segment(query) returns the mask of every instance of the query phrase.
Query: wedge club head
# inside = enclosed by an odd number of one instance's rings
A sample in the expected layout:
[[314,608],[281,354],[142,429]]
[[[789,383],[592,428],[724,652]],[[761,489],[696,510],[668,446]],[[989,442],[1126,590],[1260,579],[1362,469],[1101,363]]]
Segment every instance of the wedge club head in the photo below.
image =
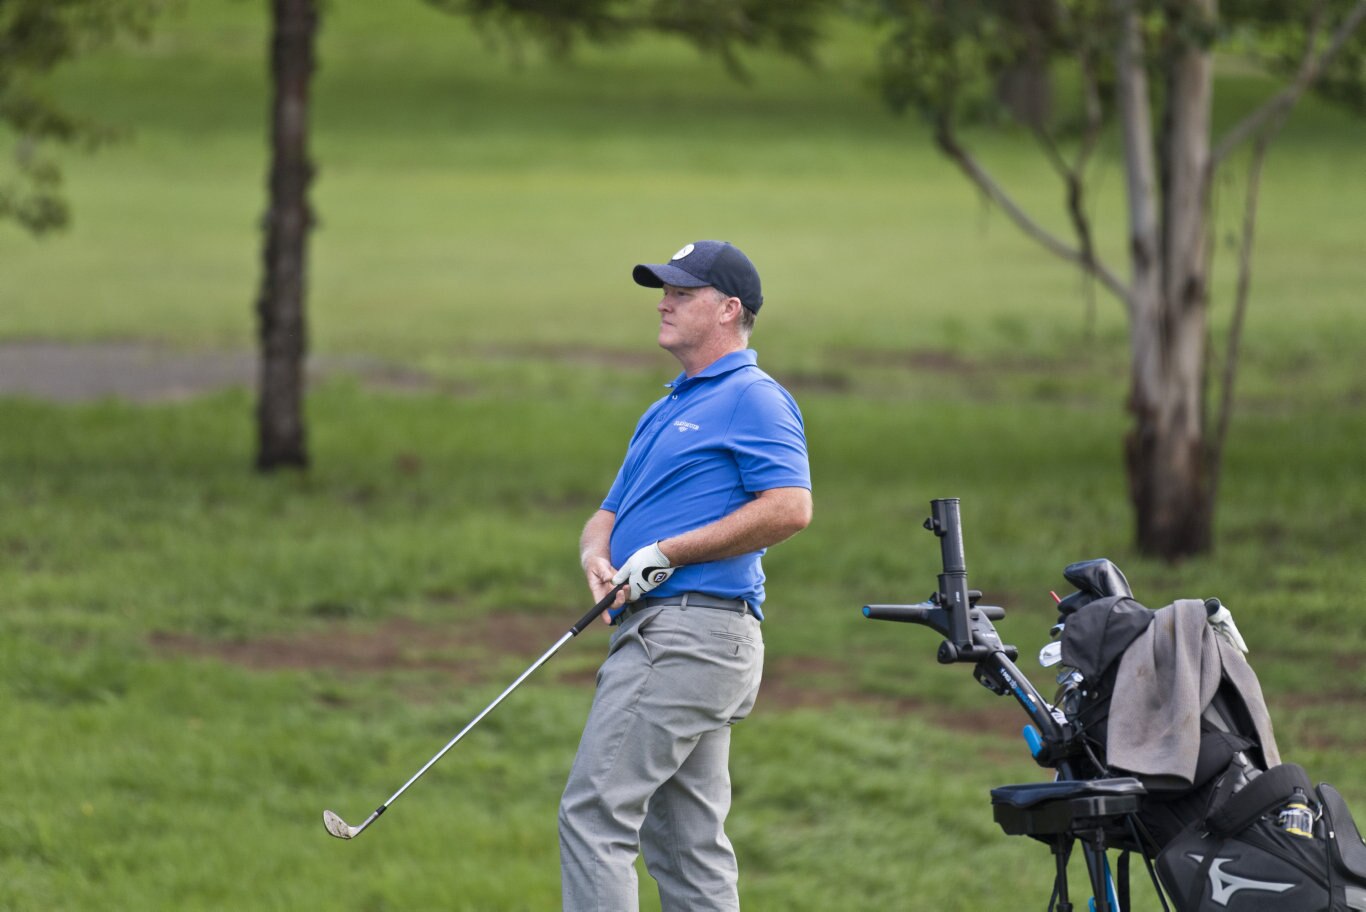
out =
[[351,839],[360,831],[350,826],[331,810],[324,810],[323,815],[324,826],[329,834],[340,839]]

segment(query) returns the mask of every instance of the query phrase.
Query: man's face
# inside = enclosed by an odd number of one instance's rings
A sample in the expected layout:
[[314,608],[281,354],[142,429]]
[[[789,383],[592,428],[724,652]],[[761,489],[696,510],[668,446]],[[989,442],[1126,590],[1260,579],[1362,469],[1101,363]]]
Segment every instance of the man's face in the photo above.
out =
[[686,353],[705,347],[719,330],[726,297],[710,286],[696,287],[679,287],[666,284],[663,288],[663,295],[657,307],[661,317],[658,339],[659,346],[679,357]]

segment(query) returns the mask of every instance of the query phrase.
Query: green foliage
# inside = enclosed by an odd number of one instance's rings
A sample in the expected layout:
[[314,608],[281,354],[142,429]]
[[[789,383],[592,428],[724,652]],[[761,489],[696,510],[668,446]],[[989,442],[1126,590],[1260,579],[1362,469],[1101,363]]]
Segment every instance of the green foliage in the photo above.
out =
[[[914,109],[933,122],[961,119],[970,121],[1005,113],[1008,84],[1047,74],[1061,66],[1075,67],[1079,62],[1100,78],[1107,76],[1104,63],[1114,46],[1110,5],[1085,1],[1066,4],[988,0],[946,3],[921,0],[884,0],[869,4],[873,18],[886,33],[879,50],[878,84],[886,101],[894,111]],[[1037,90],[1048,95],[1052,90],[1042,85]]]
[[[1350,0],[1328,0],[1307,10],[1298,4],[1289,4],[1276,0],[1234,0],[1221,6],[1221,17],[1227,24],[1222,31],[1232,39],[1230,46],[1284,78],[1290,79],[1298,75],[1306,48],[1322,51],[1328,47],[1335,31],[1354,12],[1360,18],[1359,4]],[[1313,92],[1359,115],[1366,114],[1366,32],[1359,24],[1314,83]]]
[[145,35],[153,16],[162,5],[162,0],[5,0],[0,3],[0,148],[11,146],[11,177],[0,169],[0,220],[11,219],[37,235],[66,225],[71,213],[62,192],[61,169],[43,147],[44,142],[98,144],[114,136],[112,128],[70,113],[42,89],[41,78],[64,63],[124,34]]
[[515,45],[528,36],[562,58],[578,43],[613,44],[648,32],[682,37],[705,53],[717,55],[734,75],[743,77],[747,73],[737,48],[773,47],[810,63],[823,23],[821,17],[836,5],[828,0],[610,0],[515,0],[426,0],[432,6],[443,11],[470,16],[485,32]]
[[[1081,97],[1054,99],[1057,89],[1075,84],[1078,70],[1095,80],[1107,115],[1120,27],[1114,4],[1092,0],[1028,0],[978,0],[946,2],[939,0],[872,0],[863,6],[883,30],[878,81],[884,98],[893,110],[915,109],[935,123],[942,119],[970,122],[1010,115],[1028,124],[1018,104],[1018,86],[1045,96],[1039,103],[1053,114],[1050,130],[1065,132],[1085,103]],[[1195,4],[1138,3],[1150,67],[1156,74],[1178,49],[1192,44],[1237,56],[1269,73],[1287,80],[1299,74],[1306,49],[1325,51],[1335,31],[1351,21],[1356,2],[1343,0],[1311,5],[1283,0],[1238,0],[1219,4],[1218,21],[1201,21]],[[1366,96],[1366,32],[1357,21],[1340,49],[1311,87],[1317,94],[1361,114]],[[1153,91],[1161,93],[1165,79],[1153,79]]]

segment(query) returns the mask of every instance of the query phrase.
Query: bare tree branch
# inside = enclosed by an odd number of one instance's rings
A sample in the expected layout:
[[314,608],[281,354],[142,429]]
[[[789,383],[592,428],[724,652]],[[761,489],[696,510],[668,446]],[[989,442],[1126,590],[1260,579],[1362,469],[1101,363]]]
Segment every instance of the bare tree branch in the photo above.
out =
[[1097,83],[1092,62],[1085,59],[1080,62],[1086,113],[1086,125],[1084,129],[1075,167],[1079,173],[1084,170],[1099,142],[1103,127],[1103,112]]
[[[1211,158],[1211,168],[1216,167],[1236,148],[1250,137],[1269,128],[1273,121],[1286,116],[1340,50],[1352,34],[1366,18],[1366,0],[1360,0],[1339,25],[1326,47],[1316,56],[1314,52],[1317,25],[1311,29],[1299,70],[1294,81],[1233,127],[1216,146]],[[1280,128],[1276,123],[1272,130]]]
[[1066,161],[1051,134],[1040,125],[1031,125],[1031,130],[1043,151],[1045,156],[1064,183],[1073,177],[1073,169]]
[[1021,209],[1011,196],[994,180],[968,151],[959,144],[949,124],[941,117],[936,132],[936,141],[940,149],[953,160],[975,185],[990,199],[1003,209],[1022,231],[1055,255],[1082,268],[1087,273],[1093,275],[1127,307],[1129,303],[1129,291],[1110,270],[1094,256],[1094,252],[1071,247],[1046,230]]
[[1217,410],[1214,436],[1208,446],[1211,499],[1217,497],[1223,451],[1231,421],[1235,383],[1239,360],[1240,346],[1249,296],[1253,242],[1261,173],[1269,144],[1275,133],[1274,128],[1257,136],[1252,152],[1247,181],[1239,255],[1239,264],[1234,306],[1226,349],[1226,357],[1221,379],[1220,399]]
[[[1088,43],[1079,42],[1076,54],[1085,119],[1085,125],[1073,170],[1079,174],[1083,173],[1091,155],[1098,143],[1103,126],[1103,110],[1096,72],[1095,58]],[[1053,5],[1054,14],[1076,32],[1079,28],[1067,5],[1056,1]]]
[[1092,124],[1088,123],[1086,133],[1078,150],[1075,162],[1069,163],[1052,135],[1040,124],[1031,125],[1031,129],[1045,155],[1062,181],[1066,190],[1065,207],[1078,242],[1077,261],[1082,267],[1086,281],[1083,288],[1086,304],[1086,323],[1088,336],[1094,323],[1095,305],[1094,282],[1098,264],[1089,218],[1085,210],[1086,186],[1083,174],[1086,162],[1094,146],[1095,136],[1092,132]]
[[[1103,129],[1103,108],[1092,54],[1087,49],[1079,49],[1078,60],[1085,117],[1085,123],[1073,168],[1079,182],[1083,180],[1093,154],[1098,145]],[[1088,276],[1084,289],[1086,300],[1086,331],[1088,340],[1093,336],[1096,316],[1096,298],[1093,277]],[[1078,211],[1084,213],[1084,203],[1079,194],[1076,204]],[[1085,244],[1090,247],[1089,232]]]

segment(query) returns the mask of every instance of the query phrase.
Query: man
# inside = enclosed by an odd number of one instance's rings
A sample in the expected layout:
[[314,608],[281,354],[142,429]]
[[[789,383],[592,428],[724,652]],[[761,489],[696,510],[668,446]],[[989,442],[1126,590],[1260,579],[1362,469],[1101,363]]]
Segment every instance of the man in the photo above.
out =
[[757,694],[762,668],[763,552],[809,525],[811,514],[810,476],[801,414],[791,396],[757,366],[748,338],[763,301],[758,273],[745,254],[727,242],[700,241],[684,246],[667,264],[637,265],[632,274],[637,284],[662,290],[658,344],[676,357],[684,370],[638,422],[616,481],[581,536],[581,560],[593,598],[600,601],[618,582],[628,585],[604,620],[618,624],[598,676],[595,698],[561,804],[559,813],[564,908],[570,912],[634,910],[638,908],[634,862],[639,850],[657,883],[664,912],[738,909],[737,865],[723,826],[730,806],[729,726],[747,716]]

